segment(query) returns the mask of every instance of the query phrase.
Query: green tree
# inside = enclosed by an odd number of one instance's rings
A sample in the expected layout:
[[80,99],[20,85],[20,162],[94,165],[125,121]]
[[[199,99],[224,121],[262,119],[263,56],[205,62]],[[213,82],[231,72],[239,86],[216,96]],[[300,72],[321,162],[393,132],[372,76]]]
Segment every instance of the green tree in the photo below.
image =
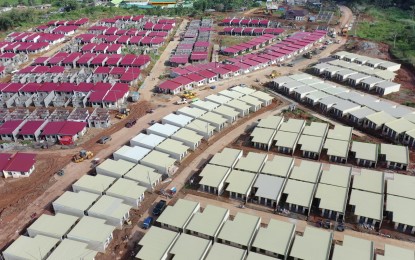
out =
[[62,2],[62,6],[66,12],[71,12],[69,11],[77,10],[79,7],[79,3],[75,0],[63,0]]

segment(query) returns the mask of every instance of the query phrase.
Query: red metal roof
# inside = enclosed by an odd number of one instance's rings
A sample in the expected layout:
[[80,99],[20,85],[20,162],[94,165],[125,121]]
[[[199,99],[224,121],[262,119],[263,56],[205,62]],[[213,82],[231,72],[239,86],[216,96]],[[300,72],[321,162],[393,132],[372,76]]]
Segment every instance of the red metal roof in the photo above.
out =
[[158,88],[163,89],[174,90],[181,87],[182,85],[182,84],[175,82],[171,80],[166,80],[168,81],[165,81],[158,85]]
[[125,68],[123,67],[113,67],[110,72],[111,75],[121,75],[125,73]]
[[36,161],[35,158],[36,158],[36,154],[24,153],[16,153],[11,159],[8,164],[5,168],[4,171],[23,172],[27,172],[32,168]]
[[16,130],[23,121],[24,120],[15,120],[11,121],[7,121],[2,125],[0,127],[0,134],[12,134],[12,132]]
[[233,72],[239,71],[240,69],[239,67],[231,64],[228,64],[222,67],[225,69]]
[[55,135],[59,134],[60,129],[62,128],[65,123],[64,121],[59,121],[55,122],[48,122],[43,129],[41,135],[47,136],[48,135]]
[[65,121],[63,126],[62,127],[59,131],[59,135],[64,135],[73,136],[81,132],[86,126],[87,125],[86,122],[85,122],[66,121]]
[[89,101],[92,102],[102,102],[104,98],[108,91],[93,91],[89,97]]
[[187,78],[191,79],[194,82],[198,82],[203,80],[206,79],[201,76],[195,73],[189,73],[191,74],[187,74],[186,77]]
[[87,92],[91,91],[94,87],[95,85],[92,83],[88,83],[82,82],[84,83],[79,83],[79,85],[77,85],[74,89],[75,91],[82,92]]
[[178,83],[179,83],[183,85],[187,85],[194,82],[193,80],[187,77],[183,76],[178,76],[180,77],[177,77],[171,80]]
[[20,88],[19,92],[27,92],[31,93],[32,92],[36,92],[39,88],[40,90],[41,84],[35,83],[29,83],[25,84],[22,88]]
[[111,53],[112,52],[116,52],[123,46],[120,44],[112,44],[108,47],[107,52]]
[[17,93],[23,86],[23,84],[19,83],[11,83],[6,86],[8,87],[6,87],[1,91],[4,92],[13,93]]
[[202,71],[198,71],[197,74],[198,74],[207,79],[208,79],[212,78],[216,76],[216,74],[208,70],[200,70]]
[[108,102],[115,102],[121,99],[125,96],[128,91],[122,91],[116,90],[118,91],[109,90],[103,99],[103,101]]
[[27,121],[21,128],[19,132],[19,134],[24,135],[34,135],[36,131],[40,128],[45,121],[41,120],[42,121]]
[[4,153],[0,153],[0,171],[3,171],[9,163],[10,159],[12,158],[12,154]]
[[188,63],[189,56],[187,55],[173,55],[169,60],[171,63],[184,64]]

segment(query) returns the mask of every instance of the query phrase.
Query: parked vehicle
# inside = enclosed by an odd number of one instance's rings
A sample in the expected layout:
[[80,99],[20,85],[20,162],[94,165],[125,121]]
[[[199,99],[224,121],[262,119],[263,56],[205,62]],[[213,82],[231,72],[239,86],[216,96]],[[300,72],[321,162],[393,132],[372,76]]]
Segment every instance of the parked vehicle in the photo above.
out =
[[155,216],[159,216],[163,212],[167,205],[167,202],[164,200],[160,200],[156,205],[153,210],[152,213]]
[[147,229],[151,227],[152,226],[154,221],[153,217],[150,216],[146,218],[143,223],[142,226],[143,229]]
[[149,123],[149,125],[154,125],[156,122],[156,120],[151,120]]
[[58,171],[57,174],[59,176],[63,176],[64,174],[64,170],[62,169]]
[[137,120],[138,119],[134,119],[130,120],[130,121],[126,123],[125,127],[128,128],[130,128],[136,124]]
[[79,153],[74,155],[73,157],[73,161],[76,163],[82,162],[87,159],[91,159],[94,155],[91,151],[81,150]]
[[177,106],[178,105],[185,104],[189,101],[185,98],[181,98],[183,99],[176,101]]
[[101,137],[98,141],[98,143],[103,144],[104,144],[112,140],[113,139],[109,136],[105,136]]

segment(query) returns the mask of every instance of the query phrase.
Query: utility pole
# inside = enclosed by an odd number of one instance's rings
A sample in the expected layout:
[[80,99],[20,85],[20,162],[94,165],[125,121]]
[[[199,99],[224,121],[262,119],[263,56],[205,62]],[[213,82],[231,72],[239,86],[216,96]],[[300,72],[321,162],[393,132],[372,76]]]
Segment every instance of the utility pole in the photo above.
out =
[[357,32],[356,32],[358,24],[358,22],[360,14],[359,11],[354,25],[355,29],[354,32],[355,38],[357,36]]

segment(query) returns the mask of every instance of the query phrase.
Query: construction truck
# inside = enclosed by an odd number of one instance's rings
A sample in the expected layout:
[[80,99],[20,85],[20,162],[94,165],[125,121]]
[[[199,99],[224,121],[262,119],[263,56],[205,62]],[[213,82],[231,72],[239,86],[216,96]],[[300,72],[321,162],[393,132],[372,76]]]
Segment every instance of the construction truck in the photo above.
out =
[[312,59],[313,55],[314,54],[310,51],[311,52],[304,53],[303,56],[304,57],[308,59]]
[[130,109],[126,108],[122,108],[122,110],[121,108],[115,117],[119,119],[123,119],[127,117],[130,113]]
[[273,79],[280,76],[281,74],[275,70],[273,70],[269,76],[270,79]]
[[345,26],[342,28],[341,27],[340,34],[342,36],[347,36],[348,34],[348,29],[347,25]]
[[184,98],[188,100],[190,100],[198,96],[197,95],[196,93],[189,90],[185,90],[183,96],[182,94],[182,98]]
[[91,151],[81,150],[79,153],[74,155],[73,157],[73,161],[76,163],[77,163],[81,162],[87,159],[92,159],[92,158],[94,155]]

